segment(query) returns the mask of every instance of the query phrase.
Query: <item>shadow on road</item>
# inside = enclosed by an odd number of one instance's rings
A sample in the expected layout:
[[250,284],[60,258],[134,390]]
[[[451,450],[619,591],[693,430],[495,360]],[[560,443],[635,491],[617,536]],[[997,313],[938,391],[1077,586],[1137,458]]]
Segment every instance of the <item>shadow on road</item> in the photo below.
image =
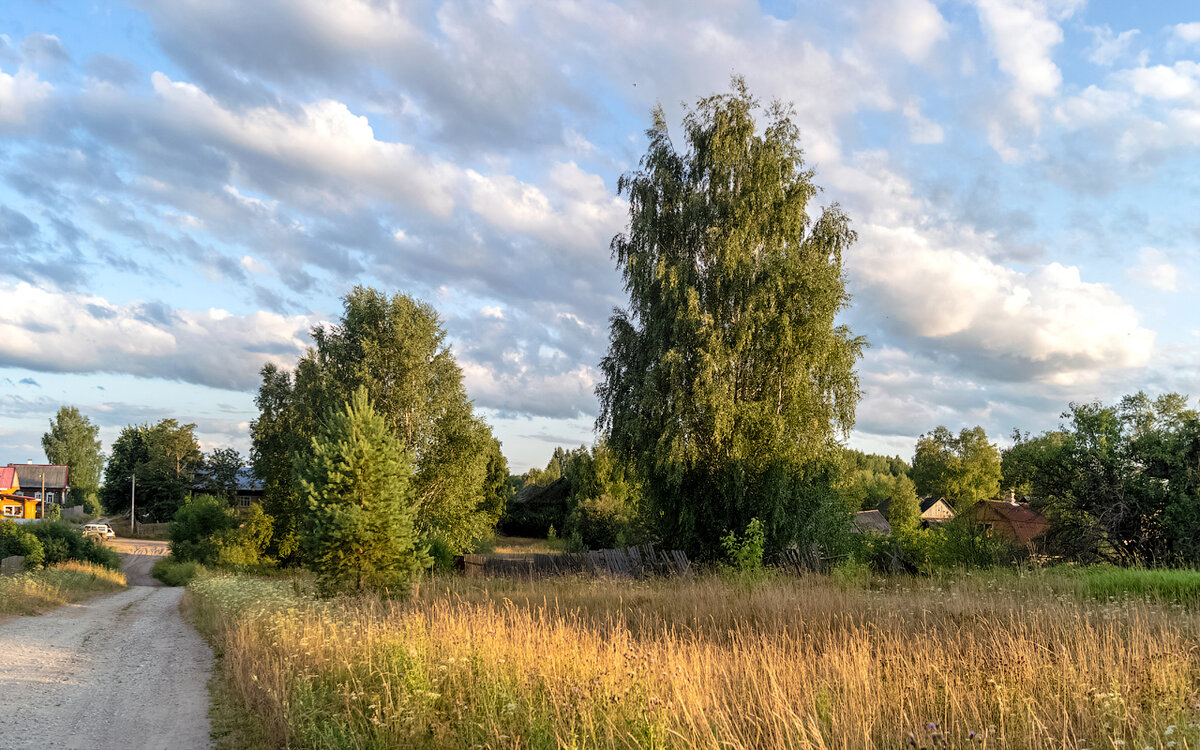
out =
[[122,571],[126,574],[128,585],[133,586],[160,586],[163,584],[152,577],[151,572],[154,564],[169,553],[168,542],[162,541],[115,538],[107,541],[106,545],[118,553],[122,561]]

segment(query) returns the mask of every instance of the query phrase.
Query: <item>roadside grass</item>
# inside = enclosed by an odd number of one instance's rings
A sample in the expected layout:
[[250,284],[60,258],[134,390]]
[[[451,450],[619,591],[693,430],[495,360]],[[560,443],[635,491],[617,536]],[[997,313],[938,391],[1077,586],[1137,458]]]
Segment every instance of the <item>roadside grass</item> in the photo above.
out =
[[57,564],[42,570],[22,573],[15,576],[0,576],[0,616],[13,615],[35,615],[65,604],[79,601],[121,590],[127,585],[124,573],[91,563],[70,561]]
[[189,583],[200,573],[205,570],[203,566],[195,562],[179,562],[172,556],[168,555],[155,562],[151,575],[167,586],[174,587],[185,586]]
[[524,581],[436,576],[405,601],[372,597],[315,600],[308,581],[203,574],[188,589],[197,626],[223,655],[222,670],[235,701],[259,718],[267,747],[777,748],[946,747],[1197,748],[1200,736],[1200,620],[1181,605],[1142,598],[1094,599],[1076,570],[926,578],[870,578],[848,582],[815,575],[800,578],[768,574],[752,581],[715,576],[651,581],[569,578]]

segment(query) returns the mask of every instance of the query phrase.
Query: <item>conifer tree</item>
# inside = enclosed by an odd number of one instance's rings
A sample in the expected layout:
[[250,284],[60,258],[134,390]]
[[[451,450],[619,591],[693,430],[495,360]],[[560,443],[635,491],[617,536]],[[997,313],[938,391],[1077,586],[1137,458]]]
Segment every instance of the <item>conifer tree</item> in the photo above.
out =
[[406,585],[427,563],[426,551],[416,549],[417,538],[414,528],[416,501],[411,484],[412,473],[408,454],[371,403],[364,388],[358,388],[340,410],[331,411],[308,452],[300,457],[295,468],[300,497],[308,506],[306,538],[307,562],[318,575],[318,585],[325,594],[347,589],[390,588]]

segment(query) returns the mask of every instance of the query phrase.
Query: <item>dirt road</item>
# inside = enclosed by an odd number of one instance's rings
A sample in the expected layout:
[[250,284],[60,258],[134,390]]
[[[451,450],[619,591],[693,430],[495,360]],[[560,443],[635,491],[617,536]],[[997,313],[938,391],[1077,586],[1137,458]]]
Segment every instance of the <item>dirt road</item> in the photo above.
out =
[[208,694],[206,686],[212,661],[210,649],[177,610],[184,589],[137,584],[138,580],[159,583],[148,577],[151,565],[165,550],[165,543],[123,539],[116,545],[123,554],[131,588],[124,592],[63,607],[41,616],[18,618],[0,626],[0,694],[10,697],[9,710],[0,711],[0,748],[34,748],[184,750],[209,747]]
[[122,557],[122,570],[126,575],[130,586],[161,586],[162,584],[150,575],[155,562],[169,553],[168,542],[164,541],[142,540],[117,538],[106,541],[106,545],[114,549]]

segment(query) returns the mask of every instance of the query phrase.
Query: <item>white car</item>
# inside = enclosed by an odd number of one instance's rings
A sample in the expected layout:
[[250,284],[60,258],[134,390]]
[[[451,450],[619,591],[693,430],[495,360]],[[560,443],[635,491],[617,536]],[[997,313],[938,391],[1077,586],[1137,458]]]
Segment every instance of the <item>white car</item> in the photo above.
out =
[[97,535],[104,539],[113,538],[117,536],[109,524],[101,523],[90,523],[83,526],[83,536]]

